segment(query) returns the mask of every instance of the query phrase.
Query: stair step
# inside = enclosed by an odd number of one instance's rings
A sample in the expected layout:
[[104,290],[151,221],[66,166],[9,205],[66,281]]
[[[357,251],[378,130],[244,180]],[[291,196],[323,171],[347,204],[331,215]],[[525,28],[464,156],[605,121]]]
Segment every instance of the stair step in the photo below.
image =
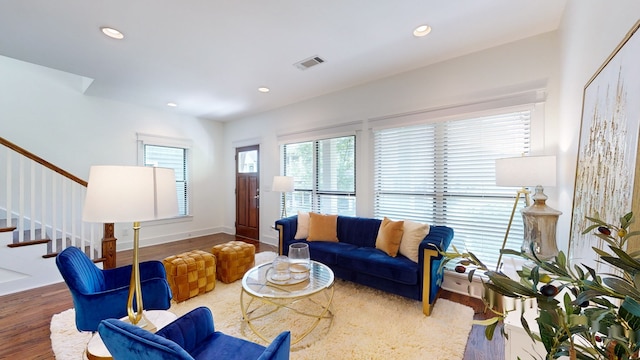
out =
[[[49,251],[47,254],[43,255],[42,254],[42,258],[52,258],[57,257],[58,253],[62,251],[62,249],[58,248],[58,251],[54,252]],[[86,246],[84,251],[86,255],[90,257],[88,258],[92,258],[90,254],[90,246]],[[93,259],[93,263],[98,263],[103,262],[107,259],[104,258],[97,258]],[[99,255],[98,249],[94,249],[95,256]],[[71,240],[67,239],[67,243],[69,244]],[[59,240],[63,240],[61,239],[56,239]],[[69,246],[68,244],[67,247]]]
[[32,240],[14,243],[8,244],[7,246],[11,248],[34,245],[39,244],[45,244],[50,242],[50,240],[46,239],[43,239],[39,240]]
[[7,221],[7,219],[1,219],[0,222],[0,232],[11,232],[15,230],[16,228],[17,227],[13,224],[17,224],[17,218],[16,220],[15,218],[11,220],[11,226],[8,226]]

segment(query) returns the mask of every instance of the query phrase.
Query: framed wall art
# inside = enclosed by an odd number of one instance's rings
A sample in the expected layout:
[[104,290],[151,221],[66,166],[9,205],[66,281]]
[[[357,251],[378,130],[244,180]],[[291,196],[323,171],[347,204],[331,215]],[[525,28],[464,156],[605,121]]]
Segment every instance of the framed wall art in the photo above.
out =
[[[617,225],[621,216],[634,209],[638,209],[638,204],[632,200],[640,195],[639,191],[635,191],[634,181],[640,181],[636,173],[638,166],[638,139],[640,127],[640,36],[637,32],[640,25],[639,20],[585,86],[583,98],[583,105],[578,154],[569,247],[569,257],[574,265],[583,263],[599,271],[603,270],[592,247],[604,248],[604,244],[596,235],[582,233],[591,223],[584,217],[599,214],[601,219]],[[640,216],[640,211],[634,211],[635,215]]]

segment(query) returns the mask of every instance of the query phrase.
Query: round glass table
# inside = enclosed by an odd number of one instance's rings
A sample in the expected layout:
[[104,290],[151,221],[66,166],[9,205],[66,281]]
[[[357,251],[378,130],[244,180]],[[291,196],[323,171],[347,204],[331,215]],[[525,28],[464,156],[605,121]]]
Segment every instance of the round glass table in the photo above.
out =
[[[301,280],[277,281],[271,280],[272,264],[268,263],[257,266],[246,272],[242,280],[241,299],[240,303],[244,320],[254,333],[267,343],[271,341],[261,328],[259,322],[263,324],[266,320],[270,329],[277,329],[279,324],[285,326],[282,320],[294,317],[301,317],[311,319],[307,322],[296,322],[303,324],[300,329],[291,329],[283,328],[279,331],[291,330],[291,345],[296,344],[314,330],[322,319],[333,319],[333,314],[330,308],[333,299],[334,287],[334,275],[332,270],[327,266],[319,262],[311,261],[309,276]],[[275,316],[283,311],[288,311],[286,318]]]

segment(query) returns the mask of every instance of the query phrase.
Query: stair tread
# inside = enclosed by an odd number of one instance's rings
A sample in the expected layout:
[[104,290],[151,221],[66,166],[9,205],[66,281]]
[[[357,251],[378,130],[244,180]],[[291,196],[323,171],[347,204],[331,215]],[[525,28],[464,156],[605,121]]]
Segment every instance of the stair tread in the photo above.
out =
[[16,242],[9,244],[8,243],[8,247],[13,248],[17,247],[34,245],[39,244],[45,244],[51,241],[48,239],[41,239],[39,240],[29,240],[20,242]]

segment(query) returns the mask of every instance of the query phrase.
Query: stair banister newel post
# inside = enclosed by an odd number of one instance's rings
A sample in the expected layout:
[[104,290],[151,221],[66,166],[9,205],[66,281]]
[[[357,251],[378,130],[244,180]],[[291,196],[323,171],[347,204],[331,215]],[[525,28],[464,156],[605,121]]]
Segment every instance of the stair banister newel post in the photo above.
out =
[[111,269],[116,267],[116,240],[117,240],[114,236],[114,223],[105,223],[104,226],[102,244],[102,257],[104,258],[103,267],[105,269]]

